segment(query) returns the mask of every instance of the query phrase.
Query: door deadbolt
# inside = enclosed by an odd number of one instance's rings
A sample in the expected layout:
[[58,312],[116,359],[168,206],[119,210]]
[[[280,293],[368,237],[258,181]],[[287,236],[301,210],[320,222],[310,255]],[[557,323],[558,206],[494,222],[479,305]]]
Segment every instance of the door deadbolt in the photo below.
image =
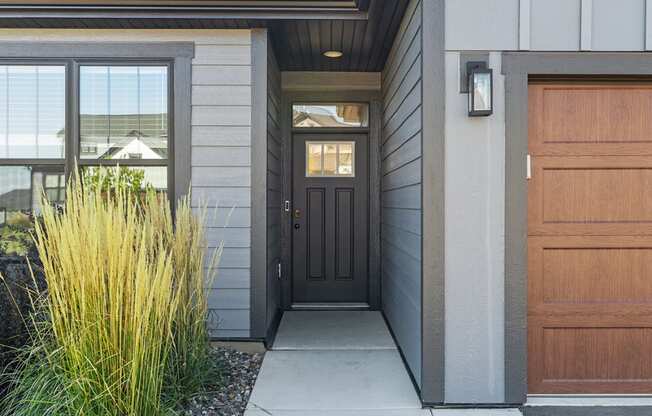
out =
[[295,209],[294,212],[294,218],[297,219],[301,218],[301,210],[299,209]]

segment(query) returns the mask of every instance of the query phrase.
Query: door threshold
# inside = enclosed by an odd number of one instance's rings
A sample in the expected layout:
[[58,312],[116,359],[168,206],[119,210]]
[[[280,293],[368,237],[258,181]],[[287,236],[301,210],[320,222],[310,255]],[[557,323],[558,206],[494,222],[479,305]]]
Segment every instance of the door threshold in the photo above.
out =
[[652,406],[652,395],[648,394],[528,394],[525,406]]
[[345,302],[339,302],[337,303],[294,303],[290,306],[292,310],[366,310],[370,309],[369,304],[367,303]]

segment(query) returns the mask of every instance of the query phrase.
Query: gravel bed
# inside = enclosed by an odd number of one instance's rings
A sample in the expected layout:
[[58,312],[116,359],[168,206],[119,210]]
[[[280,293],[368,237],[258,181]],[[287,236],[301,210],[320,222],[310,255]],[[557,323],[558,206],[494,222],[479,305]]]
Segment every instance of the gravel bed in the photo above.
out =
[[183,414],[187,416],[242,416],[244,412],[262,362],[263,354],[253,354],[216,346],[213,350],[215,364],[219,367],[222,377],[220,385],[215,387],[215,391],[208,391],[194,397],[185,407]]

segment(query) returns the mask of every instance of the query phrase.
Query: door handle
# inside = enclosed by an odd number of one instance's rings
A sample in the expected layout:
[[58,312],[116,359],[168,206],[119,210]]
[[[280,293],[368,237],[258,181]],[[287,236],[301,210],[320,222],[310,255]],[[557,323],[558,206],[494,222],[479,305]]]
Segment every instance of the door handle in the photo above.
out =
[[300,230],[300,225],[299,223],[295,223],[294,226],[294,228],[298,230],[299,228]]

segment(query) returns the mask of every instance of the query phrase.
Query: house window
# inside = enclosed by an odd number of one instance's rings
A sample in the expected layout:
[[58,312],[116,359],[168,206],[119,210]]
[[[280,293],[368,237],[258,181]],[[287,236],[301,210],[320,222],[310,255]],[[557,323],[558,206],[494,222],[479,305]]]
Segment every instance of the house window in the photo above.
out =
[[52,203],[58,205],[63,203],[65,190],[64,168],[63,164],[58,166],[52,165],[26,165],[0,166],[0,213],[0,225],[7,223],[20,222],[25,215],[31,213],[38,214],[41,192],[45,192]]
[[355,154],[355,142],[326,142],[306,141],[306,177],[355,177],[355,172],[354,160]]
[[65,66],[54,66],[0,65],[0,158],[15,159],[63,159],[65,144]]
[[81,158],[110,160],[121,159],[134,159],[168,160],[168,90],[167,67],[163,66],[81,66],[80,71],[80,146],[85,147],[95,147],[96,154],[86,153],[82,154]]
[[145,180],[143,185],[150,185],[159,190],[167,190],[167,172],[169,148],[168,135],[169,120],[168,97],[169,90],[168,67],[163,65],[81,65],[80,70],[80,109],[79,113],[80,133],[79,142],[80,148],[94,151],[80,152],[80,163],[84,166],[122,166],[143,171]]
[[0,213],[0,225],[13,222],[20,223],[27,214],[38,211],[41,192],[45,191],[56,205],[64,200],[64,180],[66,144],[66,64],[16,65],[0,65]]
[[369,125],[369,105],[365,103],[299,103],[292,106],[292,126],[295,128],[367,128]]
[[[168,191],[171,140],[170,129],[170,62],[105,62],[101,64],[81,59],[61,59],[30,65],[8,62],[0,63],[0,225],[20,213],[26,214],[38,211],[40,193],[44,191],[52,203],[63,204],[65,196],[65,178],[78,166],[83,169],[104,166],[114,167],[121,166],[142,171],[144,175],[144,185],[148,184],[161,191]],[[69,76],[73,70],[78,71],[77,76]]]

